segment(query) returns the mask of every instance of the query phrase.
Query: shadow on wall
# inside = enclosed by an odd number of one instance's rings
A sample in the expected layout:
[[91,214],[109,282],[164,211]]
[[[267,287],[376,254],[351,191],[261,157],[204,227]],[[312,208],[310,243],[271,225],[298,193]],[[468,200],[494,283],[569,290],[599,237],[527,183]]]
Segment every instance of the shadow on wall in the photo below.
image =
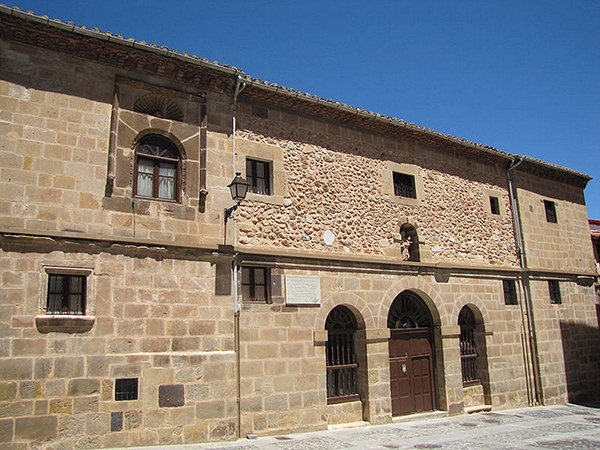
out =
[[[598,327],[592,327],[576,323],[561,322],[560,325],[565,363],[566,378],[569,402],[578,403],[584,403],[600,400],[600,351],[600,331]],[[600,309],[597,310],[600,315]]]

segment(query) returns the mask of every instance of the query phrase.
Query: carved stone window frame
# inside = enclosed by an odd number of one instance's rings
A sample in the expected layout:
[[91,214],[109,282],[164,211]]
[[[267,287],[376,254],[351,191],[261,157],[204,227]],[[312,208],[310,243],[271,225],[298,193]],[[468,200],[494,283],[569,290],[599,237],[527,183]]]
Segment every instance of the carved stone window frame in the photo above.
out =
[[[387,199],[394,203],[413,206],[421,206],[423,201],[424,195],[423,180],[420,174],[419,167],[413,164],[399,163],[388,161],[387,160],[383,175],[383,189]],[[394,189],[394,173],[405,175],[412,176],[414,180],[414,184],[415,198],[396,196]]]
[[241,138],[237,138],[237,147],[236,166],[243,169],[244,176],[246,171],[246,160],[249,159],[264,162],[270,164],[270,195],[248,192],[246,200],[261,202],[279,205],[283,205],[285,196],[287,196],[287,178],[283,166],[283,149],[278,146],[264,143],[257,142]]
[[[36,327],[40,333],[58,332],[71,333],[83,333],[91,330],[95,322],[95,318],[93,314],[94,308],[94,296],[95,280],[93,276],[93,268],[88,267],[48,265],[43,265],[41,274],[43,279],[42,288],[40,291],[38,313],[35,318]],[[47,303],[50,275],[80,275],[86,277],[86,289],[85,293],[86,305],[84,314],[56,314],[48,313],[48,308]]]
[[[503,191],[496,189],[484,189],[482,201],[483,209],[485,213],[488,218],[497,219],[504,219],[506,216],[506,203],[503,195]],[[491,198],[493,197],[497,199],[499,212],[496,214],[492,212],[491,203]]]

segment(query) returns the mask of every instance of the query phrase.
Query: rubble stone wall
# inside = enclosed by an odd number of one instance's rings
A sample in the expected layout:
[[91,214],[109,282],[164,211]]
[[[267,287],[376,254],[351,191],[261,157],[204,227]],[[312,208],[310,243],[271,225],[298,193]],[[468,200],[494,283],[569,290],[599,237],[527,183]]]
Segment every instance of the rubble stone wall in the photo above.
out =
[[[265,119],[246,114],[240,116],[238,156],[253,156],[273,147],[278,149],[283,158],[283,171],[275,171],[274,182],[281,182],[278,177],[286,177],[278,195],[284,198],[283,202],[274,201],[273,196],[252,196],[240,211],[240,243],[250,247],[270,247],[319,252],[345,253],[400,258],[399,241],[400,226],[408,221],[417,228],[420,239],[431,252],[430,260],[497,266],[517,266],[505,168],[497,162],[474,158],[468,155],[431,148],[400,139],[384,139],[380,136],[269,109],[269,118]],[[417,199],[401,199],[393,195],[391,172],[402,170],[402,166],[411,168],[421,189]],[[502,210],[500,215],[489,214],[489,192],[494,192],[501,202]],[[334,242],[329,245],[324,238],[325,233],[331,233]]]

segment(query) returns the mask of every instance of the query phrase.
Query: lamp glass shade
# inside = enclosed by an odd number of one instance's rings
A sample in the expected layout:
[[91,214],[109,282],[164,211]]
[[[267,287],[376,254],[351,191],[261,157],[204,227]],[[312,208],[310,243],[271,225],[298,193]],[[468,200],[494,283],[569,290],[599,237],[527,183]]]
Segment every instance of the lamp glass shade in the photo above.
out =
[[241,173],[237,172],[232,182],[228,186],[230,189],[232,199],[238,203],[245,199],[247,192],[249,188],[249,184],[245,179],[241,177]]

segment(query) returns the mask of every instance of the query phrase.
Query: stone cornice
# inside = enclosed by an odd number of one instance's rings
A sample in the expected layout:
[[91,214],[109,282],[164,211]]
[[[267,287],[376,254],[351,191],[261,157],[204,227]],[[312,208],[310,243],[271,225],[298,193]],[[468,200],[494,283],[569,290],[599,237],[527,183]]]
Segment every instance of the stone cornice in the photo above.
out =
[[72,246],[74,251],[82,251],[82,246],[94,252],[102,251],[124,253],[133,256],[141,256],[181,258],[182,257],[213,261],[220,258],[237,258],[242,264],[305,270],[326,270],[356,272],[399,273],[414,276],[433,276],[441,283],[447,282],[451,276],[486,278],[496,278],[501,277],[515,279],[524,274],[542,279],[569,279],[573,281],[584,278],[597,278],[598,274],[594,273],[539,269],[532,268],[525,271],[517,267],[503,266],[489,266],[448,262],[426,262],[394,261],[387,257],[371,257],[364,255],[347,255],[332,253],[318,253],[275,248],[267,249],[254,249],[213,244],[197,244],[156,241],[126,237],[87,235],[77,233],[0,229],[0,240],[15,248],[35,242],[36,246],[41,250],[58,246]]

